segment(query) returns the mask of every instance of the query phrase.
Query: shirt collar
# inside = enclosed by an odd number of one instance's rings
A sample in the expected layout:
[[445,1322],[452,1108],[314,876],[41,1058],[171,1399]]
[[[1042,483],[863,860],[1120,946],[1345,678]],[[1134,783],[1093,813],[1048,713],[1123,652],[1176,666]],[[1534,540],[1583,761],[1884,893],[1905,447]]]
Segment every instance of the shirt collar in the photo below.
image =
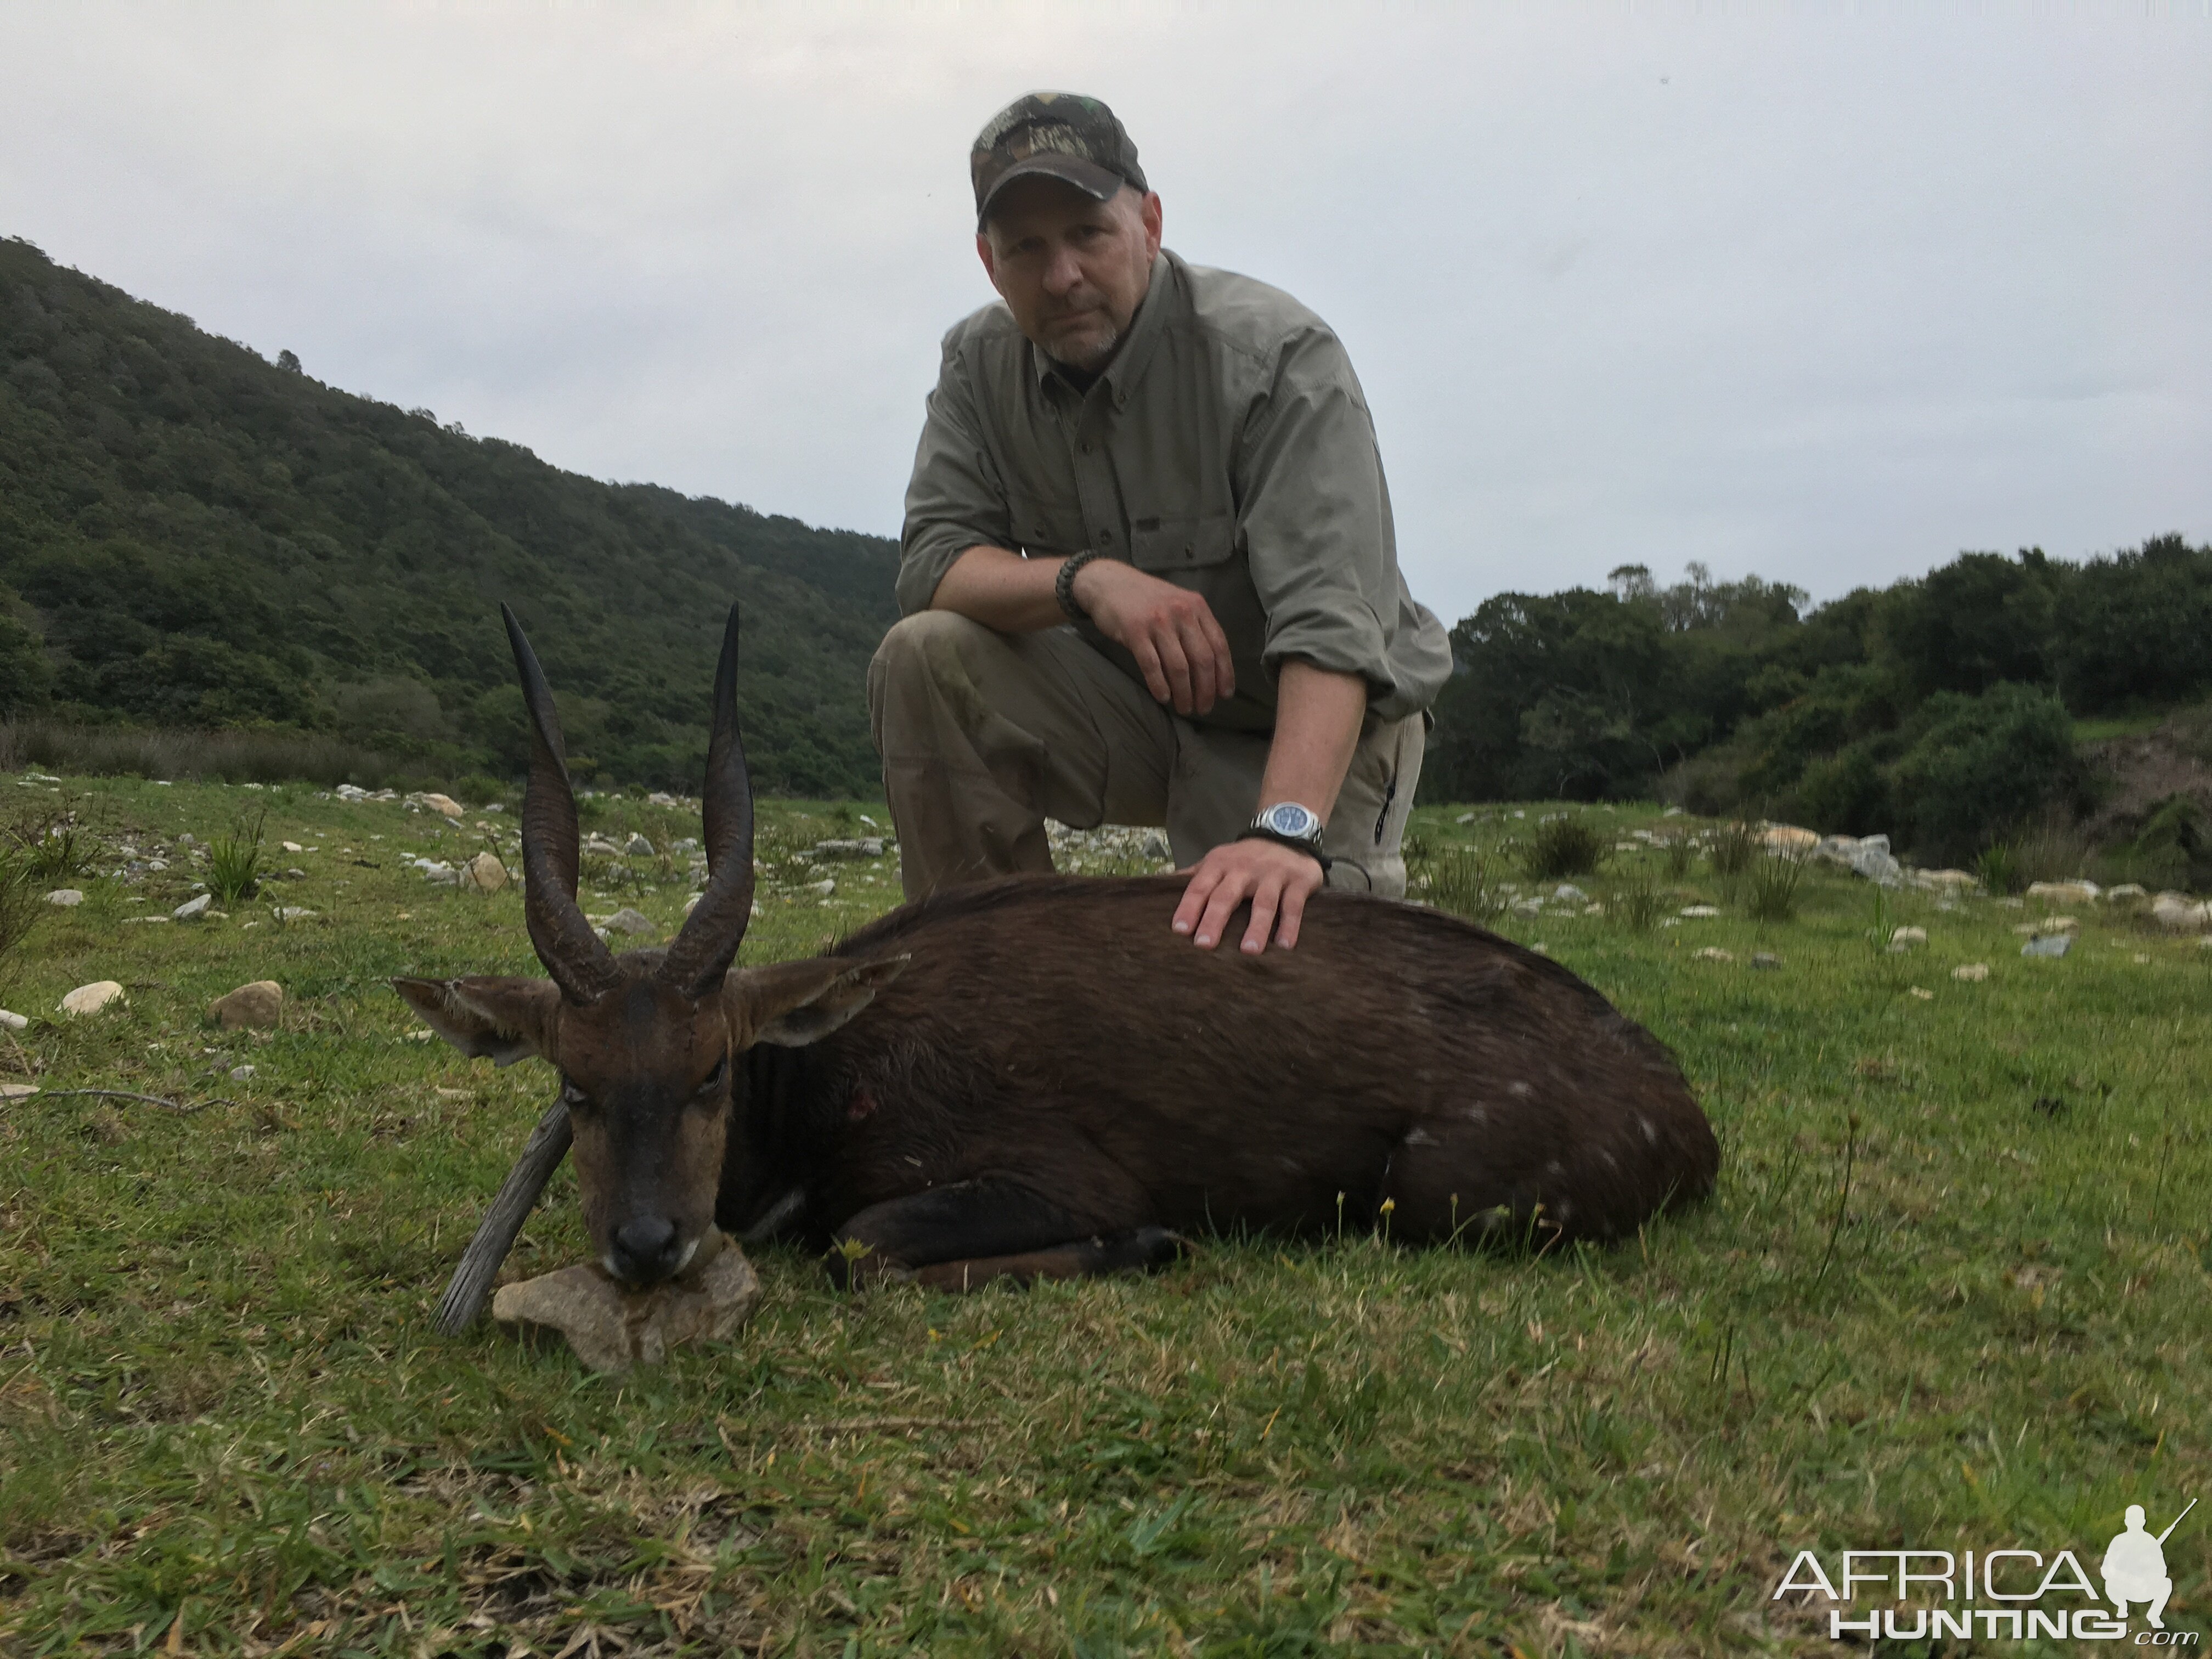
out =
[[[1097,383],[1107,386],[1117,405],[1125,401],[1143,372],[1161,333],[1190,308],[1175,258],[1164,248],[1155,258],[1146,295],[1121,345]],[[1052,358],[1031,343],[1032,367],[1041,386],[1049,390],[1056,384],[1068,395],[1083,396],[1059,374]]]

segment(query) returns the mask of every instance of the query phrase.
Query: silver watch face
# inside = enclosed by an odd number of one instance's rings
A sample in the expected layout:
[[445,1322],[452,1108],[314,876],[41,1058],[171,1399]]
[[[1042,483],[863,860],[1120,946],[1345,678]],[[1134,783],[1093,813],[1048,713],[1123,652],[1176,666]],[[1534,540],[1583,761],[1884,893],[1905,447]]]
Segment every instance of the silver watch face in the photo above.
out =
[[1267,809],[1258,818],[1259,825],[1276,834],[1298,840],[1318,839],[1322,825],[1317,815],[1297,803],[1282,803]]

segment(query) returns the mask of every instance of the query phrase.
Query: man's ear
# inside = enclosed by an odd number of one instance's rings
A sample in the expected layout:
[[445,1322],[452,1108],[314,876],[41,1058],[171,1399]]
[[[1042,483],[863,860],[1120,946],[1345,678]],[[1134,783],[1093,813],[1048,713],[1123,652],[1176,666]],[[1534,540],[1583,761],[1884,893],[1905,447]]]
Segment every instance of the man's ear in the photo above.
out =
[[502,1067],[526,1057],[547,1055],[561,992],[550,980],[515,977],[471,976],[445,981],[395,978],[390,983],[440,1036],[470,1057],[489,1057]]
[[760,968],[733,969],[726,978],[724,992],[726,1016],[739,1049],[759,1042],[790,1047],[807,1045],[834,1031],[860,1012],[874,998],[878,989],[897,977],[910,963],[910,956],[903,956],[858,963],[833,958],[807,959]]

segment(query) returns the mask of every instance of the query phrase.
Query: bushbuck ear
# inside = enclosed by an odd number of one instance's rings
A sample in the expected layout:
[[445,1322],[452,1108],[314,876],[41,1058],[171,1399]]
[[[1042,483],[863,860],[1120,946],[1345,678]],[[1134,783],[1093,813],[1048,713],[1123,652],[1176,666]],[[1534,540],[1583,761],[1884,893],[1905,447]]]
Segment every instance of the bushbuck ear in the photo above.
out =
[[396,978],[390,983],[440,1036],[470,1057],[489,1057],[500,1066],[548,1053],[552,1024],[561,997],[559,988],[549,980],[516,977],[470,976],[446,981]]
[[879,990],[904,971],[911,957],[904,956],[856,963],[835,958],[817,958],[730,971],[725,981],[726,1009],[740,1048],[759,1042],[789,1047],[805,1046],[837,1030],[863,1010]]

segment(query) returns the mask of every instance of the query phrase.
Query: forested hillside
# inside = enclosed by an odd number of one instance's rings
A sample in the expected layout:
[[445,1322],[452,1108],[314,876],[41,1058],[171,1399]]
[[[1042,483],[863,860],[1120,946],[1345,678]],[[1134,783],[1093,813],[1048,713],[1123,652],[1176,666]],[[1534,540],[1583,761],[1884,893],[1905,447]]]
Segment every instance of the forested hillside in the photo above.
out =
[[322,385],[285,353],[277,364],[9,240],[0,248],[0,711],[181,726],[258,725],[331,732],[447,769],[514,773],[523,762],[521,711],[495,605],[515,605],[562,695],[574,767],[582,778],[695,787],[703,762],[707,690],[726,605],[744,604],[748,641],[740,692],[754,775],[762,788],[804,795],[872,792],[878,777],[862,696],[865,665],[894,611],[895,544],[644,485],[611,485],[550,467],[524,448]]
[[[1802,592],[1757,579],[1717,583],[1694,565],[1686,581],[1662,589],[1642,565],[1615,569],[1611,591],[1497,595],[1452,629],[1456,672],[1441,700],[1424,790],[1433,799],[1626,798],[1666,793],[1698,811],[1770,813],[1835,832],[1887,831],[1930,856],[1960,858],[2043,814],[2089,805],[2097,781],[2076,755],[2076,720],[2158,714],[2212,695],[2212,550],[2167,535],[2112,556],[2071,564],[2030,549],[2016,556],[1969,552],[1923,579],[1856,592],[1809,611]],[[2180,817],[2209,817],[2202,802],[2176,805]]]

